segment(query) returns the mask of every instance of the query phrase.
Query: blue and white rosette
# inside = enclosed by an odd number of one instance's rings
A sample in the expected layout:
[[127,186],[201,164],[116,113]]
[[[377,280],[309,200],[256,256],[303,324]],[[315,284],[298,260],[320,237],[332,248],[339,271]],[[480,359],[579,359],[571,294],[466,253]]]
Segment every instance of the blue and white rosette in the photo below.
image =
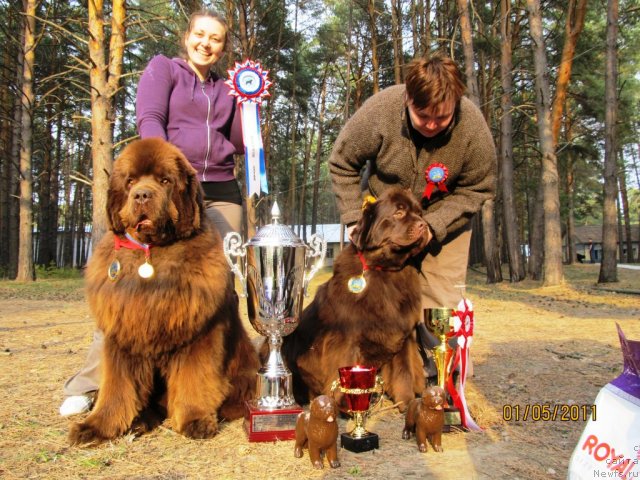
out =
[[242,63],[235,63],[234,70],[228,70],[229,78],[225,83],[232,89],[229,94],[237,97],[237,103],[241,109],[241,114],[243,137],[245,148],[245,162],[247,194],[250,198],[254,194],[260,196],[260,192],[268,193],[263,144],[261,136],[259,109],[262,98],[270,95],[266,90],[271,84],[267,77],[269,71],[263,71],[259,63],[247,59]]

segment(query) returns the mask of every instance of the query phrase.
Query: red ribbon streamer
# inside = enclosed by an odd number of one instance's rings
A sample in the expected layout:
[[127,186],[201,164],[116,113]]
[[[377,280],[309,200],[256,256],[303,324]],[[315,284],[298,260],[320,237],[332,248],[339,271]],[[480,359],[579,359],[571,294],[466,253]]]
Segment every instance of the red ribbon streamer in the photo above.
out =
[[452,375],[449,376],[447,383],[447,389],[455,405],[460,410],[462,426],[469,430],[476,431],[484,430],[472,419],[469,411],[464,393],[469,359],[469,345],[473,335],[474,320],[473,319],[473,310],[471,302],[463,298],[458,305],[458,310],[454,313],[459,319],[461,323],[458,329],[451,334],[458,337],[459,345],[456,347],[455,354],[450,353],[447,363],[453,359],[450,371],[453,372],[460,363],[459,389],[455,388]]

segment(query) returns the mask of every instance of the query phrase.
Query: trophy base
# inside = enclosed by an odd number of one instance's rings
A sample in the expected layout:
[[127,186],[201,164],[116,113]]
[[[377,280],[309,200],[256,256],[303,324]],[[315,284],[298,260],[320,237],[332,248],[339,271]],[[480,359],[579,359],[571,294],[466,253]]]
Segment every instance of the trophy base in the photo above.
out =
[[278,440],[288,440],[295,439],[295,428],[298,415],[304,410],[296,404],[286,408],[268,410],[260,409],[252,400],[245,403],[245,412],[244,427],[250,442],[268,442]]
[[461,421],[461,415],[459,410],[455,407],[444,407],[444,419],[443,432],[448,433],[454,431],[462,431],[463,429]]
[[353,437],[347,433],[342,433],[340,437],[341,439],[341,447],[355,453],[360,453],[379,448],[379,435],[369,432],[367,434],[359,438]]

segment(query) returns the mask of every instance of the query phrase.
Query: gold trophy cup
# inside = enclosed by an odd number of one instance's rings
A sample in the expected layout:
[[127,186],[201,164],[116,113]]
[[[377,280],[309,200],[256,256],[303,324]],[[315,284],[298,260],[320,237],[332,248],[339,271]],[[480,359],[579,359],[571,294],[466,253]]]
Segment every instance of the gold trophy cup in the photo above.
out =
[[[446,384],[448,379],[453,372],[451,370],[451,362],[447,362],[448,353],[451,349],[448,343],[447,334],[451,331],[453,324],[454,309],[450,308],[429,308],[428,329],[439,338],[439,344],[432,351],[437,370],[437,385],[447,391]],[[448,432],[453,428],[461,428],[461,418],[460,411],[452,405],[445,406],[445,421],[443,431]]]

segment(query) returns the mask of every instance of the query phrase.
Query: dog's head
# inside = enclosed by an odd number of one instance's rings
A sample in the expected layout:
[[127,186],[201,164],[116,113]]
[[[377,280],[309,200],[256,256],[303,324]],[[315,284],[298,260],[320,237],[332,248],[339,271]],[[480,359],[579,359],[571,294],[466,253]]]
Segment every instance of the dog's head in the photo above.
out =
[[310,409],[310,414],[313,418],[330,423],[336,421],[337,411],[336,403],[332,397],[325,395],[320,395],[311,402]]
[[441,387],[437,386],[430,386],[423,391],[422,396],[422,402],[423,408],[434,410],[441,410],[444,408],[445,398],[445,392]]
[[421,216],[421,207],[409,190],[396,187],[387,190],[375,202],[365,202],[362,215],[351,235],[355,248],[360,251],[368,252],[376,258],[377,264],[384,266],[403,266],[408,259],[418,254],[427,245],[427,225]]
[[128,145],[115,161],[107,196],[107,213],[113,233],[122,234],[128,231],[136,236],[142,242],[156,244],[164,244],[191,236],[200,229],[204,210],[202,189],[196,177],[196,172],[178,148],[158,137],[134,141]]

